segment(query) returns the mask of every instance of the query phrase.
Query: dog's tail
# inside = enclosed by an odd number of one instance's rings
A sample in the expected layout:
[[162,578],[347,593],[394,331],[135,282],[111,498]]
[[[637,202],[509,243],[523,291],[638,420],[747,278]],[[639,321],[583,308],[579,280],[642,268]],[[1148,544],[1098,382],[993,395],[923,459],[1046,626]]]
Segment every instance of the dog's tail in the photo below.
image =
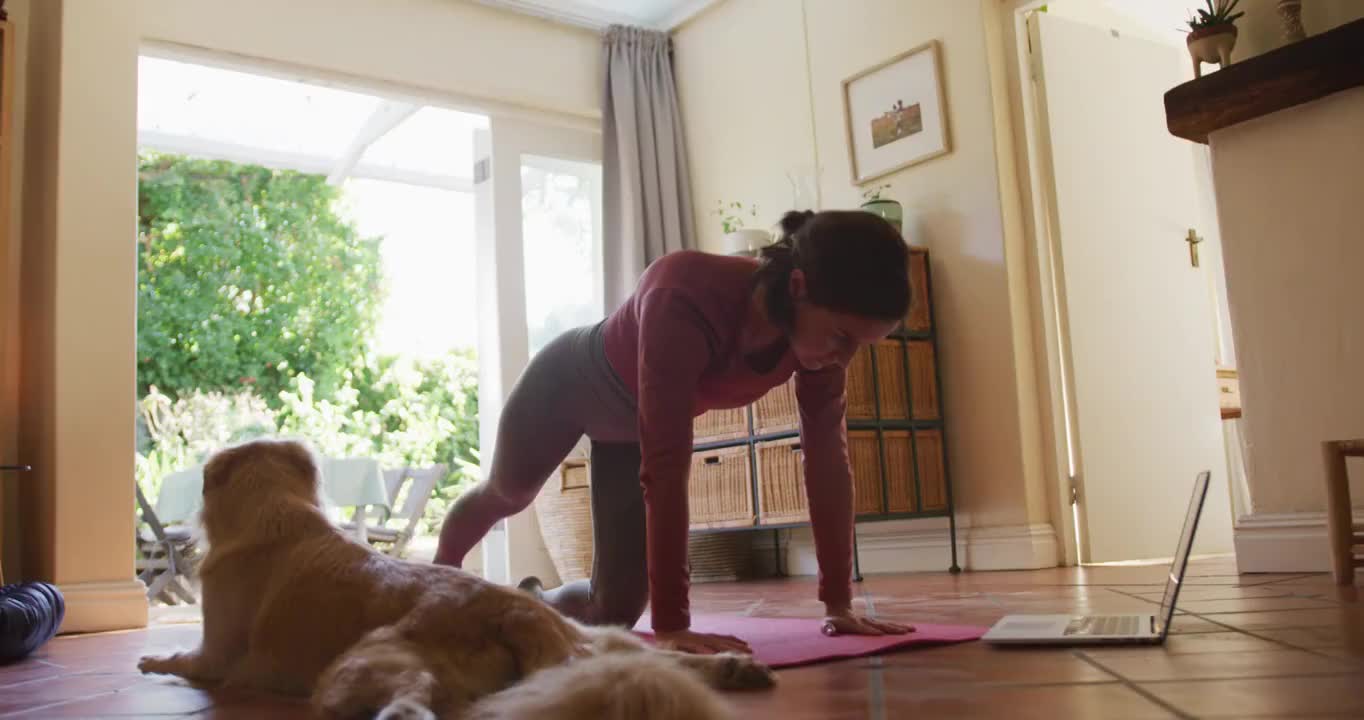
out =
[[718,692],[707,686],[699,676],[668,658],[645,652],[595,655],[536,672],[524,681],[479,701],[464,717],[470,720],[540,720],[544,718],[573,720],[732,720],[734,716]]

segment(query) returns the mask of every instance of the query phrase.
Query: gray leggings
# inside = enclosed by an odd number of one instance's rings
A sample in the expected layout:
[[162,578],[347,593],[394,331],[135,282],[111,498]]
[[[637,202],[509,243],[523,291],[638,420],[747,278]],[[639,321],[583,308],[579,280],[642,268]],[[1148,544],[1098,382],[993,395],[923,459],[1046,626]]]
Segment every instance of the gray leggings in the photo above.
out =
[[460,497],[445,520],[436,561],[454,564],[499,520],[529,507],[545,482],[585,434],[591,441],[591,499],[594,541],[592,579],[569,583],[543,594],[544,599],[565,614],[586,623],[633,626],[646,609],[648,596],[645,514],[641,485],[637,411],[633,397],[606,361],[600,324],[567,331],[536,354],[512,390],[501,415],[492,463],[484,481]]

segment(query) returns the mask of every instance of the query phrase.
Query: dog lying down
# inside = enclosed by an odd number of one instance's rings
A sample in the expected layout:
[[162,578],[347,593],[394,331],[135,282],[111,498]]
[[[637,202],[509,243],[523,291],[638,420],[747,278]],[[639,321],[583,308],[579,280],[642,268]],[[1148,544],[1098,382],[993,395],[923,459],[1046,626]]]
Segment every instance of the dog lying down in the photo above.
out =
[[198,684],[311,697],[314,707],[324,715],[352,718],[587,719],[648,718],[652,720],[729,718],[730,714],[716,689],[768,688],[775,682],[769,669],[745,654],[691,655],[653,647],[625,630],[587,627],[565,617],[537,598],[450,567],[404,562],[380,554],[336,529],[319,508],[317,465],[307,448],[293,441],[257,440],[219,452],[205,465],[202,525],[210,548],[200,570],[203,593],[203,639],[198,649],[165,657],[143,657],[138,667],[142,672],[176,675]]

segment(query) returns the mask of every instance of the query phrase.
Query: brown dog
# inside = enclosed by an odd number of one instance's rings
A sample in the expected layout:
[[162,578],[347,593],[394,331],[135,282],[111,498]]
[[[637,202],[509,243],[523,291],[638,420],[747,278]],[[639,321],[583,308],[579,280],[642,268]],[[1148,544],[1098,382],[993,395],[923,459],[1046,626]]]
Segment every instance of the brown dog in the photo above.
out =
[[772,686],[771,671],[745,654],[691,655],[654,648],[625,630],[587,627],[574,622],[537,599],[454,568],[394,560],[360,544],[332,525],[319,507],[317,465],[307,448],[293,441],[258,440],[217,453],[205,466],[202,524],[210,548],[202,566],[204,633],[199,649],[166,657],[144,657],[138,665],[143,672],[175,675],[200,683],[311,697],[318,710],[341,717],[523,719],[725,718],[730,715],[715,689],[742,689]]

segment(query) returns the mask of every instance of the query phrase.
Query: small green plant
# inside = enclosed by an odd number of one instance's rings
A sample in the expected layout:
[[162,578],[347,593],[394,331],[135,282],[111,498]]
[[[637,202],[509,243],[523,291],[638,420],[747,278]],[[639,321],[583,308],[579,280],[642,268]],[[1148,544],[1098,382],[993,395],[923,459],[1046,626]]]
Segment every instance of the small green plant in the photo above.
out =
[[1244,12],[1232,12],[1238,4],[1240,0],[1217,0],[1215,4],[1212,0],[1205,0],[1206,9],[1201,8],[1197,9],[1197,17],[1191,17],[1187,20],[1190,30],[1195,31],[1205,28],[1232,23],[1244,14]]
[[864,202],[872,202],[880,200],[883,192],[891,188],[890,184],[884,184],[863,190],[862,195]]
[[720,217],[723,232],[727,234],[745,227],[745,217],[758,218],[758,208],[756,204],[749,208],[737,201],[727,202],[717,200],[717,207],[711,213]]

